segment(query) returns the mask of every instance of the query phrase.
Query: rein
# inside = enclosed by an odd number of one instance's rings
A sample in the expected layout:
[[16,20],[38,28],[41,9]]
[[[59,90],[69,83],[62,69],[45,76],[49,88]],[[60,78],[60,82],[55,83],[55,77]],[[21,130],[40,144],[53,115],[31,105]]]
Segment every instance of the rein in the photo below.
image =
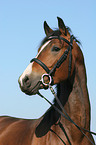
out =
[[[59,109],[46,98],[39,92],[38,91],[38,95],[48,102],[51,106],[53,106],[54,109],[61,115],[66,119],[75,125],[80,131],[87,139],[88,141],[89,139],[89,142],[93,144],[94,145],[95,145],[90,139],[84,132],[84,131],[87,132],[92,133],[90,134],[96,135],[96,133],[94,132],[92,132],[77,125],[70,117],[65,110],[63,106],[55,93],[54,88],[53,90],[52,86],[49,85],[49,87],[52,93],[56,99],[56,100],[58,104],[61,109],[62,110]],[[59,125],[60,129],[61,128],[65,135],[70,145],[71,145],[71,143],[65,130],[63,126],[60,121],[60,119],[57,125]],[[59,138],[63,143],[65,145],[67,144],[61,139],[61,138],[58,134],[51,129],[49,130],[58,136],[56,137],[60,137]]]
[[[70,117],[65,110],[59,99],[55,93],[55,92],[51,85],[53,84],[53,80],[52,76],[53,76],[56,70],[56,68],[59,68],[63,62],[67,59],[68,54],[69,52],[69,61],[68,74],[68,78],[69,78],[71,73],[72,57],[73,39],[74,39],[73,36],[73,34],[70,38],[70,42],[66,39],[62,37],[54,36],[50,36],[48,39],[48,40],[57,39],[63,40],[65,42],[69,45],[68,47],[60,58],[57,62],[50,71],[49,69],[43,62],[36,58],[33,58],[30,62],[32,63],[34,61],[40,65],[46,72],[48,74],[43,74],[40,81],[44,86],[48,86],[50,89],[52,93],[56,99],[56,100],[58,104],[61,109],[61,110],[59,109],[46,98],[38,91],[38,95],[44,99],[52,106],[53,106],[54,109],[61,115],[76,126],[89,141],[94,145],[94,144],[84,132],[85,131],[90,133],[96,135],[96,133],[92,132],[77,125]],[[71,143],[63,126],[59,120],[59,123],[56,125],[59,125],[60,129],[61,128],[65,135],[67,139],[69,144],[71,145]],[[65,145],[67,144],[61,139],[61,138],[58,134],[51,129],[50,130],[50,131],[56,134],[62,142]],[[47,84],[44,80],[44,77],[47,77],[48,78],[48,82]]]

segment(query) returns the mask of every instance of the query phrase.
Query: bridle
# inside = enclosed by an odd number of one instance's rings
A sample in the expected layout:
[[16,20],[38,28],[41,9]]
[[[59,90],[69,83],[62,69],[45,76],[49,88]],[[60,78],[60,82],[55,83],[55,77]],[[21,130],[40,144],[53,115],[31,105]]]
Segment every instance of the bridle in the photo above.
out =
[[46,84],[44,82],[44,77],[47,76],[49,80],[48,86],[49,85],[52,85],[53,81],[52,75],[53,76],[56,70],[56,68],[59,68],[64,61],[65,61],[67,57],[69,52],[70,52],[69,57],[69,65],[68,76],[69,79],[71,72],[72,56],[72,52],[73,44],[72,46],[73,42],[73,35],[71,35],[70,40],[70,42],[66,39],[62,37],[55,36],[51,36],[47,39],[49,40],[56,39],[62,40],[68,44],[69,46],[68,47],[60,58],[57,62],[50,71],[49,69],[43,62],[36,58],[34,58],[30,61],[31,63],[35,61],[37,63],[45,70],[47,74],[43,74],[41,80],[43,84],[44,85],[48,85]]
[[[65,110],[56,94],[55,94],[54,90],[51,85],[53,85],[54,80],[53,79],[54,74],[56,70],[56,68],[59,68],[63,62],[67,59],[68,53],[69,55],[69,61],[68,76],[69,79],[71,72],[72,60],[72,56],[73,42],[74,38],[72,34],[70,37],[70,42],[66,39],[62,37],[55,36],[51,36],[47,39],[49,40],[56,39],[62,40],[68,44],[69,45],[68,47],[60,58],[57,62],[50,71],[49,69],[43,62],[36,58],[34,58],[30,61],[31,63],[35,61],[37,63],[46,71],[46,73],[42,75],[40,82],[45,86],[48,86],[50,89],[52,93],[56,99],[57,102],[60,108],[61,109],[59,109],[47,99],[39,92],[38,91],[38,95],[42,97],[44,99],[52,106],[53,106],[54,109],[61,115],[75,125],[82,133],[90,142],[94,145],[94,144],[90,139],[84,132],[84,131],[96,135],[96,133],[92,132],[88,130],[78,126],[70,117]],[[61,128],[65,135],[70,145],[71,145],[71,143],[69,139],[63,126],[59,120],[58,126],[59,124],[60,129]],[[56,132],[54,132],[51,128],[50,131],[56,134],[63,143],[65,145],[66,145],[66,144]],[[44,77],[47,77],[49,81],[48,82],[47,84],[44,80]]]

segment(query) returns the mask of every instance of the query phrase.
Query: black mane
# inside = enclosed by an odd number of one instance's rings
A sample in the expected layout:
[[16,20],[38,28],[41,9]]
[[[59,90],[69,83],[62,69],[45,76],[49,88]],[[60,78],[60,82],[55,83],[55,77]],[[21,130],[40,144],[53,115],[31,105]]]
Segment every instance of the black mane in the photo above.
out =
[[51,36],[58,36],[58,40],[61,34],[60,30],[56,29],[58,30],[55,30],[43,39],[41,43],[41,46],[49,40],[48,38]]
[[[48,38],[51,36],[58,36],[58,40],[61,34],[62,34],[60,30],[58,29],[57,29],[55,30],[43,39],[40,46],[41,46],[49,40]],[[66,28],[69,33],[71,37],[72,34],[74,40],[76,40],[74,41],[80,45],[81,45],[81,43],[72,33],[71,29],[68,27],[66,27]]]

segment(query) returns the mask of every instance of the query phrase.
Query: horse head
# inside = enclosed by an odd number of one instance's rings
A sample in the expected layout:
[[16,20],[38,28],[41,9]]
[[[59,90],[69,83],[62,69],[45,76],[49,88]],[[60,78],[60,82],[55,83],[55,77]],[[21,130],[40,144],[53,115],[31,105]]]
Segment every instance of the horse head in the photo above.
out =
[[[65,80],[69,77],[69,64],[70,66],[70,78],[72,74],[74,69],[74,58],[72,58],[72,45],[73,41],[74,41],[64,23],[62,19],[58,17],[57,16],[58,21],[58,25],[59,29],[55,30],[55,31],[50,28],[46,22],[45,20],[44,24],[44,28],[46,36],[42,42],[40,47],[39,47],[37,56],[33,59],[31,61],[27,68],[25,70],[19,78],[19,84],[22,91],[29,95],[32,95],[38,93],[38,90],[41,89],[47,89],[48,87],[48,85],[44,85],[41,80],[43,74],[48,74],[48,76],[46,75],[44,75],[44,82],[48,83],[50,79],[49,76],[53,77],[52,78],[51,86],[52,85],[57,84]],[[71,52],[71,58],[70,55],[70,50]],[[69,63],[70,60],[70,65]]]

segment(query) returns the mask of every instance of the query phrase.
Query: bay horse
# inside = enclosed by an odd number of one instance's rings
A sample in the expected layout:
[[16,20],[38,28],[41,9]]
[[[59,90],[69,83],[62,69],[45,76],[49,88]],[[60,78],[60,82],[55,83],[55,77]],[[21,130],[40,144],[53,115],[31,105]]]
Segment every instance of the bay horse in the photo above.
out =
[[[84,144],[88,145],[95,144],[94,140],[90,132],[90,103],[89,98],[87,86],[87,81],[86,72],[83,54],[81,50],[77,40],[71,33],[70,28],[66,27],[62,19],[57,16],[58,21],[58,25],[59,29],[55,30],[52,30],[45,21],[44,24],[44,28],[46,36],[42,42],[38,50],[38,54],[35,58],[31,60],[30,64],[28,66],[19,78],[18,82],[22,91],[28,95],[32,95],[39,94],[40,96],[39,89],[45,89],[52,88],[49,86],[57,85],[56,90],[57,88],[57,95],[60,105],[58,103],[59,102],[55,99],[52,105],[43,116],[38,119],[22,119],[5,116],[0,117],[0,145],[65,145],[84,145]],[[65,117],[64,116],[64,110],[66,110]],[[84,128],[85,130],[81,130]],[[60,108],[61,104],[62,107]]]

